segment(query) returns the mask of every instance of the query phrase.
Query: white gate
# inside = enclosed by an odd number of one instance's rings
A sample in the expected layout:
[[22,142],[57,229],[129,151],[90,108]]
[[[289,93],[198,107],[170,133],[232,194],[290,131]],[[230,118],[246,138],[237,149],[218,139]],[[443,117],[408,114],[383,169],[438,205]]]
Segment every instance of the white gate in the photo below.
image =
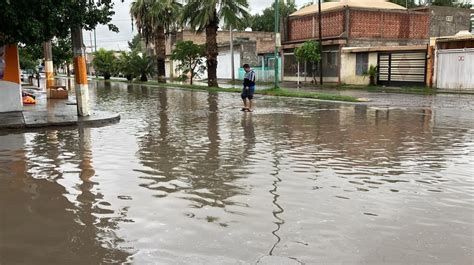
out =
[[463,90],[474,90],[474,49],[451,49],[447,50],[439,50],[437,53],[437,72],[436,70],[437,88],[440,89]]

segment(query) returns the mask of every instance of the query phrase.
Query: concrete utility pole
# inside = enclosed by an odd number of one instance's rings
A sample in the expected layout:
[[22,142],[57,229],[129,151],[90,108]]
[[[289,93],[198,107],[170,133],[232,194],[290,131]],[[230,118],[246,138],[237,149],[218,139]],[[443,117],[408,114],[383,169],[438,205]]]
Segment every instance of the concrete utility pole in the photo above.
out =
[[50,97],[50,93],[49,89],[54,85],[54,76],[53,61],[52,48],[52,44],[51,40],[50,40],[43,43],[44,59],[44,67],[46,82],[47,95],[48,99]]
[[232,82],[235,82],[235,77],[234,60],[234,56],[233,39],[233,30],[231,25],[230,27],[230,45],[231,63],[231,76]]
[[75,88],[77,104],[77,111],[79,116],[90,116],[89,99],[88,82],[87,77],[86,60],[86,56],[83,42],[82,27],[71,28],[71,33],[73,49],[74,59],[75,81]]
[[275,49],[274,53],[275,59],[274,63],[275,71],[275,79],[274,84],[275,88],[279,88],[279,68],[278,55],[280,44],[279,22],[279,1],[275,0]]
[[320,81],[320,85],[323,85],[323,54],[322,35],[322,21],[321,4],[321,0],[318,0],[318,7],[319,31],[319,41],[321,56],[319,63]]

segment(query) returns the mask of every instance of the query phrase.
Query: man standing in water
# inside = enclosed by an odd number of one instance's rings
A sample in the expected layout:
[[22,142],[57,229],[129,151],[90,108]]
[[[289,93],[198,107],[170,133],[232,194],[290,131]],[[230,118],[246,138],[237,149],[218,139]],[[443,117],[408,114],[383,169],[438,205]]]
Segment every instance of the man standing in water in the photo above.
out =
[[255,89],[255,74],[254,70],[250,68],[249,64],[244,64],[243,67],[245,71],[245,75],[243,85],[243,90],[241,96],[243,101],[244,107],[240,110],[245,111],[252,112],[253,110],[253,96]]

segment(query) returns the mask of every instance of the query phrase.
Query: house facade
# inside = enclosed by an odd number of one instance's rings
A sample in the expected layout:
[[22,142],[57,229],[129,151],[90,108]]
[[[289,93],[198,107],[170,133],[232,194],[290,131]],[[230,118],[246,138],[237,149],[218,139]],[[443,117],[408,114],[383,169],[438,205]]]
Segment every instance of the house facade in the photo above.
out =
[[[322,43],[323,77],[325,82],[356,84],[366,84],[370,81],[362,76],[370,65],[380,65],[380,54],[386,54],[388,58],[382,57],[382,63],[392,66],[400,66],[398,70],[387,69],[387,76],[389,82],[408,82],[415,81],[424,82],[425,76],[407,77],[412,74],[416,75],[421,70],[417,69],[413,73],[401,70],[404,66],[401,59],[406,58],[416,60],[409,65],[419,65],[419,56],[423,59],[424,55],[419,53],[421,46],[426,52],[426,46],[429,41],[429,13],[418,11],[408,10],[401,6],[380,0],[344,0],[339,2],[328,2],[322,3],[321,15],[322,25]],[[284,21],[283,44],[283,79],[287,81],[296,81],[299,71],[299,76],[311,75],[314,70],[319,77],[319,70],[316,64],[315,68],[307,62],[297,62],[294,53],[294,49],[302,45],[305,41],[318,39],[319,16],[317,5],[311,5],[292,14]],[[406,48],[399,49],[400,45]],[[392,57],[392,52],[397,54]]]

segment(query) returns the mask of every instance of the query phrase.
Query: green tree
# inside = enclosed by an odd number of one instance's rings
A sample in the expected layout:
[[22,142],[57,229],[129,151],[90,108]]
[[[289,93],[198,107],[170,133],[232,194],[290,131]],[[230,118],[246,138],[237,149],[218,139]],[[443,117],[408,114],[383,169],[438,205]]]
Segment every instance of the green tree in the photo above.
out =
[[95,28],[99,24],[108,24],[109,28],[114,31],[118,31],[117,27],[109,23],[113,14],[113,0],[4,0],[0,2],[0,45],[4,43],[38,44],[56,37],[61,38],[68,36],[70,29],[80,26],[88,30]]
[[[252,30],[255,31],[273,32],[275,27],[275,2],[271,6],[263,10],[262,14],[257,14],[252,16],[251,25]],[[291,2],[287,4],[283,3],[285,2],[280,0],[279,5],[280,10],[279,10],[281,17],[286,17],[297,10],[295,4]]]
[[141,55],[137,53],[132,53],[130,57],[131,59],[131,68],[135,76],[140,76],[140,81],[144,81],[144,82],[148,81],[148,76],[151,75],[155,74],[155,69],[153,63],[153,61],[151,57],[144,54]]
[[321,54],[321,49],[319,43],[319,42],[312,40],[314,41],[306,41],[302,46],[295,49],[295,55],[296,59],[300,62],[304,62],[306,61],[311,63],[312,65],[312,75],[313,81],[316,85],[315,70],[316,63],[317,63],[322,59]]
[[70,73],[70,70],[69,65],[72,63],[73,57],[72,42],[70,36],[66,37],[67,38],[53,39],[52,43],[53,63],[55,67],[66,66],[67,70],[67,74],[69,77]]
[[132,65],[132,53],[136,53],[136,51],[128,52],[122,51],[117,61],[115,70],[119,73],[123,74],[126,78],[128,81],[132,81],[136,76],[135,70]]
[[96,52],[94,54],[93,64],[95,69],[99,74],[103,75],[105,80],[109,80],[112,74],[116,73],[116,67],[115,62],[116,58],[113,51],[101,48]]
[[149,41],[154,41],[155,54],[157,59],[158,79],[159,82],[166,82],[165,76],[166,76],[165,68],[166,50],[165,42],[166,40],[166,34],[175,22],[181,9],[181,5],[175,0],[137,0],[131,3],[130,13],[135,21],[140,35],[144,37],[147,45]]
[[217,29],[218,31],[220,21],[222,20],[223,24],[234,27],[242,24],[242,19],[246,16],[248,16],[247,7],[248,9],[248,4],[247,0],[188,0],[183,9],[183,22],[188,23],[191,28],[199,32],[206,32],[206,61],[208,73],[208,87],[217,87],[217,63],[218,50],[217,41]]
[[171,58],[173,60],[180,61],[176,68],[182,71],[184,75],[190,74],[190,84],[193,85],[193,78],[200,75],[205,69],[205,67],[203,64],[203,58],[205,55],[205,48],[203,45],[199,45],[195,44],[191,41],[181,41],[177,43],[175,48],[172,53]]
[[142,38],[140,34],[136,34],[132,39],[132,40],[128,42],[129,49],[133,52],[146,52],[146,51],[145,47],[142,47]]
[[40,59],[43,58],[43,49],[41,45],[35,44],[37,45],[20,45],[19,50],[20,68],[23,69],[31,69],[35,71],[36,72],[38,67],[40,63]]

